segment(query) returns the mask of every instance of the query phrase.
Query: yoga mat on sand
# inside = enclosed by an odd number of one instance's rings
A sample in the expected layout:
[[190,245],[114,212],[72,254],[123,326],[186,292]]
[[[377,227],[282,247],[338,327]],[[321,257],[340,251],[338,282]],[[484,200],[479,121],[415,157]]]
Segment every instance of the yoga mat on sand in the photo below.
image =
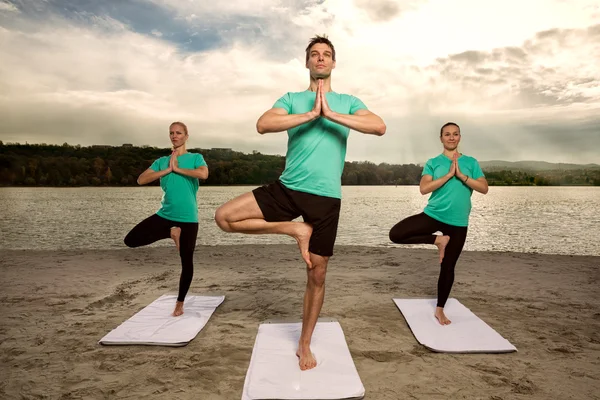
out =
[[311,348],[317,361],[317,367],[304,371],[299,370],[299,358],[295,355],[301,331],[301,322],[266,321],[259,326],[258,331],[244,385],[242,400],[255,400],[278,399],[284,400],[295,399],[309,400],[314,399],[360,399],[364,397],[365,391],[351,356],[340,324],[335,319],[319,319],[312,337]]
[[392,299],[403,315],[418,342],[435,352],[461,353],[501,353],[518,351],[514,346],[457,300],[453,298],[448,299],[444,308],[444,312],[451,321],[450,325],[441,325],[434,316],[435,307],[437,303],[437,299]]
[[177,295],[163,295],[154,301],[110,332],[98,342],[104,345],[141,345],[182,346],[187,345],[204,327],[217,307],[224,301],[224,296],[206,296],[188,295],[185,300],[184,307],[184,314],[177,317],[172,316],[176,301]]

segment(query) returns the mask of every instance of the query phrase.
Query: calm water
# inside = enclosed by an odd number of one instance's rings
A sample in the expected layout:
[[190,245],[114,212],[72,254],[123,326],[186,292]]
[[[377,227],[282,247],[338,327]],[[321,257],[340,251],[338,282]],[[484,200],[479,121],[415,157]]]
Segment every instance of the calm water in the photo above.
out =
[[[133,188],[0,188],[0,249],[97,249],[124,248],[122,238],[138,222],[157,211],[162,193],[159,187]],[[600,187],[492,187],[486,197],[475,192],[466,249],[471,250],[533,252],[557,254],[600,255],[600,247],[597,231],[600,226]],[[417,186],[344,186],[343,190],[342,211],[336,244],[345,245],[395,246],[388,241],[388,231],[399,220],[423,210],[428,196],[421,196]],[[255,187],[201,187],[198,196],[200,226],[198,244],[209,245],[265,243],[295,243],[292,239],[276,235],[255,235],[227,234],[219,230],[213,220],[214,209],[228,200]],[[170,245],[170,241],[162,241],[155,245]]]

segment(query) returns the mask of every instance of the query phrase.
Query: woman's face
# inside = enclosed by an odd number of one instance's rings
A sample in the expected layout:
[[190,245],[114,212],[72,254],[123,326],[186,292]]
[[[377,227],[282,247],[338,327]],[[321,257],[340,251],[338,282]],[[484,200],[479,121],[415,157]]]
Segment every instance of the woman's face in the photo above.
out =
[[174,148],[180,147],[180,146],[184,145],[188,138],[188,134],[185,131],[184,127],[178,124],[174,124],[170,126],[169,132],[169,136],[172,144]]
[[460,131],[458,127],[453,125],[450,125],[443,128],[442,133],[440,139],[443,145],[446,150],[456,150],[460,141],[461,137]]

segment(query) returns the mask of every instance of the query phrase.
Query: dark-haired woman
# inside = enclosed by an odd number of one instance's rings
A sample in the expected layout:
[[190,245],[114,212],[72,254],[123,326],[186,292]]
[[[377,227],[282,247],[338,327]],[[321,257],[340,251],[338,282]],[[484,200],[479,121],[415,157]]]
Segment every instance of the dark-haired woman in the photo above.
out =
[[[444,313],[444,307],[453,285],[455,266],[465,243],[471,206],[471,197],[473,190],[484,194],[488,193],[488,184],[476,158],[459,153],[458,146],[461,139],[460,127],[451,121],[440,129],[440,140],[443,146],[443,153],[428,160],[423,170],[420,185],[420,191],[423,195],[432,193],[423,212],[409,217],[399,222],[389,231],[390,241],[400,244],[431,244],[439,248],[440,272],[438,283],[438,294],[435,315],[440,324],[447,325],[451,323]],[[443,235],[433,235],[440,230]]]

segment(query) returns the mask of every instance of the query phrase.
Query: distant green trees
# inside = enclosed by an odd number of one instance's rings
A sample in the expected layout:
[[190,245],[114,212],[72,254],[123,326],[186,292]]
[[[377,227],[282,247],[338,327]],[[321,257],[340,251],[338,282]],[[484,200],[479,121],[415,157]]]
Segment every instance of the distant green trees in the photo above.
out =
[[503,170],[492,170],[484,171],[489,184],[495,186],[592,186],[600,186],[600,170],[596,169],[564,170],[555,169],[557,170],[540,171],[536,172]]
[[418,185],[421,177],[422,167],[415,164],[394,165],[385,163],[377,164],[366,161],[361,162],[346,162],[342,178],[342,185]]
[[[155,159],[169,154],[170,150],[166,148],[124,146],[97,146],[83,147],[78,145],[14,144],[0,142],[0,186],[134,186],[140,173],[147,169]],[[258,152],[247,154],[227,149],[190,149],[202,154],[209,166],[210,174],[205,185],[258,185],[275,181],[281,174],[285,166],[285,157],[277,155],[265,155]],[[422,167],[414,164],[377,164],[366,162],[346,162],[342,180],[343,185],[418,185],[421,175]],[[548,171],[535,173],[502,170],[485,172],[490,185],[600,185],[600,170],[592,170]]]

